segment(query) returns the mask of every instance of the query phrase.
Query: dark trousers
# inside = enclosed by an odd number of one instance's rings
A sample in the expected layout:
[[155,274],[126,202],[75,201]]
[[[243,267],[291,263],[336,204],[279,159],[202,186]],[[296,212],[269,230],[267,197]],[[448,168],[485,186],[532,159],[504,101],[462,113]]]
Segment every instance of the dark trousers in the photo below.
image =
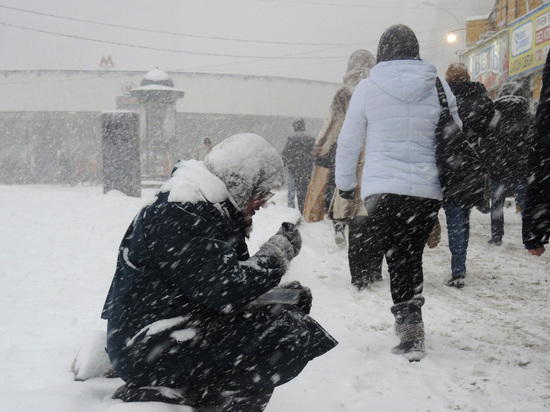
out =
[[[221,404],[226,391],[255,401],[268,398],[274,388],[295,378],[311,360],[333,348],[337,343],[317,322],[293,305],[265,305],[251,307],[246,310],[197,322],[203,327],[192,339],[178,340],[174,336],[181,326],[168,327],[150,335],[146,327],[136,334],[119,328],[110,320],[109,337],[113,342],[108,351],[116,373],[130,386],[165,386],[178,389],[184,389],[208,404]],[[134,338],[119,341],[117,333]],[[252,408],[244,407],[238,411],[257,411]],[[115,343],[121,343],[121,350]]]
[[444,202],[443,207],[445,211],[448,233],[449,247],[451,254],[451,262],[452,276],[466,276],[466,266],[467,250],[469,242],[471,206],[465,206]]
[[506,195],[507,187],[506,183],[493,180],[492,179],[491,184],[492,195],[491,196],[491,208],[490,212],[491,220],[491,238],[498,240],[502,240],[504,233],[504,216],[503,212]]
[[435,222],[441,204],[439,200],[392,194],[378,194],[367,197],[365,203],[372,226],[373,233],[386,257],[390,279],[391,294],[394,304],[410,300],[423,292],[423,281],[422,258],[425,245]]
[[296,195],[299,210],[303,215],[304,206],[309,184],[311,179],[311,173],[295,173],[289,170],[289,180],[292,180],[294,183],[294,188]]
[[498,240],[502,240],[504,233],[504,205],[507,193],[509,188],[513,188],[513,190],[517,206],[519,205],[523,216],[523,212],[525,204],[525,196],[527,187],[527,183],[509,183],[502,181],[491,180],[491,209],[490,213],[491,217],[491,238]]
[[375,280],[381,279],[382,266],[384,254],[372,228],[372,220],[367,216],[356,216],[350,220],[349,227],[348,256],[352,284],[360,287],[365,286]]

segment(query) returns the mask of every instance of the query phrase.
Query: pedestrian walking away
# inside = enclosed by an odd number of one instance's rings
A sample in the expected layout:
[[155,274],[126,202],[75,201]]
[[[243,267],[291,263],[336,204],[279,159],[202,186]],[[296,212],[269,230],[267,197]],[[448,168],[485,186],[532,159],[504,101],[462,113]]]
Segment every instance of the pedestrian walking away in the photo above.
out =
[[[379,41],[376,66],[370,71],[370,76],[360,82],[353,93],[339,137],[336,155],[336,184],[343,197],[351,196],[358,185],[356,169],[365,144],[364,166],[361,181],[361,194],[376,237],[387,260],[393,304],[391,310],[395,317],[396,331],[400,342],[392,351],[416,362],[425,356],[422,308],[424,302],[422,260],[423,250],[435,222],[443,197],[436,161],[435,148],[435,131],[441,110],[436,84],[437,72],[433,65],[420,59],[418,41],[413,31],[407,26],[399,24],[390,27],[383,33]],[[447,96],[450,112],[460,126],[455,99],[445,80],[441,80]]]
[[504,207],[506,196],[510,190],[514,193],[520,211],[524,210],[524,202],[527,183],[527,169],[529,142],[530,138],[529,133],[533,118],[529,111],[526,93],[523,86],[516,82],[508,82],[502,85],[498,98],[494,101],[495,113],[490,123],[488,137],[481,142],[484,161],[488,165],[491,182],[491,236],[489,243],[500,247],[505,232],[504,227]]
[[[322,201],[325,203],[323,209],[327,211],[328,217],[333,220],[335,243],[343,250],[347,245],[345,233],[346,226],[351,218],[356,215],[360,208],[359,202],[350,202],[340,197],[335,189],[334,171],[335,167],[335,156],[338,136],[340,132],[352,94],[358,83],[369,75],[371,69],[377,63],[375,58],[368,50],[356,50],[349,58],[346,72],[343,78],[343,85],[335,94],[323,127],[316,139],[313,154],[315,167],[327,172],[318,174],[324,181],[318,181],[314,179],[310,182],[308,192],[312,194],[316,193],[318,187],[324,187]],[[360,238],[355,235],[348,252],[352,254],[350,264],[352,283],[359,285],[360,281],[364,277],[360,272],[356,272],[354,268],[365,267],[365,265],[359,264],[355,258],[361,256],[355,254],[356,249],[362,247],[358,242]],[[373,265],[382,267],[382,257],[380,253]],[[355,224],[351,234],[357,233],[359,224]],[[367,250],[366,255],[372,255]],[[373,260],[369,258],[369,263]]]
[[[462,121],[462,131],[467,144],[480,154],[483,139],[487,137],[489,124],[494,114],[494,107],[485,87],[482,83],[470,81],[470,77],[467,67],[464,63],[452,63],[448,68],[445,78],[457,101],[458,113]],[[446,217],[449,247],[451,254],[451,275],[446,284],[453,287],[462,288],[465,284],[465,278],[467,273],[466,262],[470,231],[470,214],[473,207],[481,205],[484,198],[484,190],[479,191],[479,187],[466,188],[467,196],[444,201],[443,206]],[[472,175],[485,174],[486,169],[480,170],[475,168],[473,164],[468,164],[468,173]],[[474,195],[477,190],[478,196]]]
[[[282,157],[289,176],[289,180],[292,184],[293,191],[296,195],[300,212],[303,214],[305,200],[309,182],[311,178],[313,163],[312,151],[315,139],[306,132],[306,127],[304,119],[298,117],[293,123],[294,132],[288,138],[282,153]],[[289,206],[294,203],[294,198],[289,199]],[[289,193],[291,189],[289,182]]]

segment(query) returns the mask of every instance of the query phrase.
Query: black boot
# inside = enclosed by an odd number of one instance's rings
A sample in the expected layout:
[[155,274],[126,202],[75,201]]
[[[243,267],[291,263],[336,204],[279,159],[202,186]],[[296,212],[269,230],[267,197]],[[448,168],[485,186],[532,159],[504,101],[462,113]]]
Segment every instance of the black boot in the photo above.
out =
[[113,395],[113,399],[119,399],[125,402],[160,402],[172,404],[185,405],[195,407],[201,404],[202,393],[196,391],[158,386],[151,386],[141,387],[125,384],[117,389]]
[[426,356],[424,345],[424,325],[422,319],[421,307],[424,303],[424,298],[420,297],[414,299],[396,304],[392,306],[391,310],[395,317],[395,328],[401,343],[392,349],[392,353],[402,355],[411,362],[420,360]]
[[196,412],[262,412],[266,407],[273,393],[273,388],[260,393],[252,393],[247,390],[230,390],[222,391],[213,398],[204,406],[197,409]]

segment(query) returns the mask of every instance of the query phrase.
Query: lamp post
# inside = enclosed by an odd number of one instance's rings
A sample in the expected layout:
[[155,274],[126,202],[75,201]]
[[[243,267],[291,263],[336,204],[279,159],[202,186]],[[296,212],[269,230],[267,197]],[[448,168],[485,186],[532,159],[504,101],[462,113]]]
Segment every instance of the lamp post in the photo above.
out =
[[[429,1],[425,1],[424,0],[423,5],[433,7],[444,12],[453,18],[456,22],[459,28],[452,30],[447,36],[447,42],[451,43],[455,43],[457,39],[456,31],[466,30],[466,28],[460,28],[463,24],[460,21],[453,13],[448,10],[444,8],[434,4]],[[464,35],[463,49],[467,48],[466,47],[466,35]]]
[[467,29],[465,28],[461,28],[459,29],[455,29],[450,32],[447,36],[447,42],[450,43],[455,43],[458,37],[456,33],[458,31],[462,31]]
[[456,42],[457,37],[453,30],[452,32],[447,35],[447,42],[452,43]]

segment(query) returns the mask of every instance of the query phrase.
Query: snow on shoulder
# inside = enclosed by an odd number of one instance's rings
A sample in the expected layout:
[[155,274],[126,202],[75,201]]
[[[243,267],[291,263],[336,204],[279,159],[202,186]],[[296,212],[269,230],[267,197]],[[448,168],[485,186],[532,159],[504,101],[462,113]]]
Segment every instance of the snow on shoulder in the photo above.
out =
[[178,162],[175,166],[176,169],[169,180],[162,185],[159,192],[169,192],[168,201],[171,202],[196,203],[200,201],[207,201],[211,203],[219,203],[224,201],[229,198],[229,194],[224,183],[207,169],[202,161],[192,160]]

